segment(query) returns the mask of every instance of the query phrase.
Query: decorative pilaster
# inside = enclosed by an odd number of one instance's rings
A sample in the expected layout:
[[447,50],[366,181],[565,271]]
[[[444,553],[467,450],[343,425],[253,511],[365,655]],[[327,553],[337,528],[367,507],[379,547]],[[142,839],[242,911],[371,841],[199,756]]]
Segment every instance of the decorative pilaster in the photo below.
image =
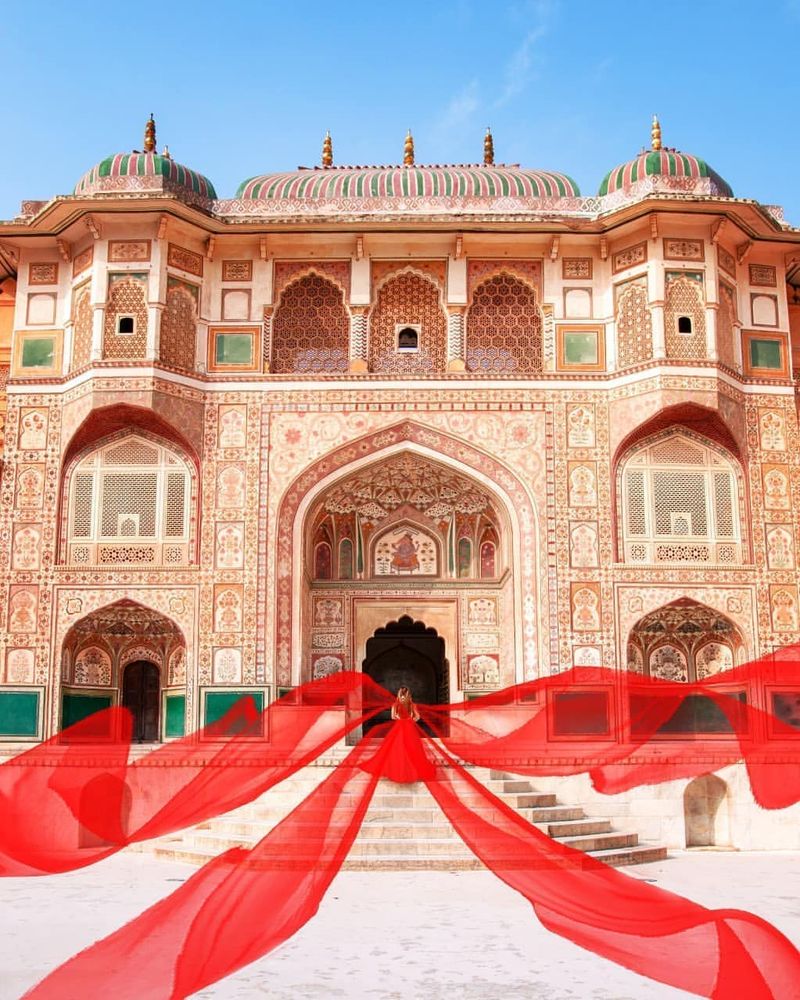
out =
[[447,351],[447,372],[462,372],[466,370],[465,358],[464,323],[465,311],[464,307],[451,307],[448,312]]
[[274,313],[274,305],[266,305],[263,310],[262,347],[262,371],[268,374],[271,370],[272,344],[272,324]]
[[153,361],[158,360],[159,356],[160,346],[161,319],[165,306],[157,303],[158,304],[149,304],[147,308],[148,322],[146,343],[145,348],[145,359]]
[[666,346],[664,304],[663,300],[656,302],[651,302],[649,306],[651,314],[652,332],[652,355],[654,359],[666,359]]
[[351,307],[350,334],[350,362],[349,371],[354,372],[364,372],[368,371],[367,364],[368,336],[367,327],[367,308]]
[[105,309],[105,303],[93,303],[92,328],[92,335],[90,357],[91,362],[101,360],[103,355],[103,341]]
[[719,303],[707,303],[705,309],[706,337],[706,347],[708,360],[717,361],[719,357],[717,342],[717,319],[719,307]]

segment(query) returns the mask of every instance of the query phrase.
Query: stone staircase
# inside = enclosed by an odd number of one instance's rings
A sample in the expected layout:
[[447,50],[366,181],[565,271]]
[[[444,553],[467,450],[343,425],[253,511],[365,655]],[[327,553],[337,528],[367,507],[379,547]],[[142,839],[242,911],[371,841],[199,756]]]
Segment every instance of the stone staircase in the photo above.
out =
[[[359,833],[342,868],[352,870],[481,869],[482,865],[459,838],[424,784],[399,785],[381,778]],[[582,808],[558,803],[555,794],[536,792],[529,781],[499,771],[476,768],[470,771],[495,795],[552,838],[616,867],[662,860],[668,855],[665,847],[639,844],[638,834],[615,832],[609,820],[588,818]],[[141,846],[162,858],[200,865],[232,847],[252,847],[331,772],[328,767],[314,766],[305,769],[252,803],[174,836],[161,839]]]

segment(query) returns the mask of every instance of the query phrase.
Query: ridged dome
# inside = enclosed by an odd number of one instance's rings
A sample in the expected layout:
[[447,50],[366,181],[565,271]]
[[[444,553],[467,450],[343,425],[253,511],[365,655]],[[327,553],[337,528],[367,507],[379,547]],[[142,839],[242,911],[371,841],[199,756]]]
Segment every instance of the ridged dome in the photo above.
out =
[[180,195],[184,190],[192,195],[194,199],[215,200],[217,196],[212,183],[204,176],[173,160],[169,156],[153,152],[131,152],[115,154],[104,159],[81,177],[74,190],[75,195],[89,195],[109,191],[140,190],[154,189],[159,190],[171,190]]
[[295,171],[260,175],[244,181],[238,188],[237,198],[266,201],[302,201],[310,204],[337,201],[343,199],[368,202],[373,199],[433,198],[494,200],[503,198],[518,199],[572,198],[581,196],[577,184],[565,174],[521,168],[516,165],[477,165],[377,166],[366,167],[356,166],[301,168]]
[[612,169],[605,177],[600,186],[599,195],[604,196],[613,192],[626,189],[648,177],[682,178],[688,181],[706,178],[710,180],[711,193],[726,197],[733,197],[733,191],[726,181],[703,160],[695,156],[672,149],[647,150],[635,158]]
[[603,179],[598,193],[600,197],[627,190],[652,178],[653,187],[699,194],[709,194],[733,198],[733,192],[729,185],[703,160],[675,149],[663,147],[661,126],[658,117],[654,115],[651,128],[651,149],[642,151],[637,157],[612,169]]

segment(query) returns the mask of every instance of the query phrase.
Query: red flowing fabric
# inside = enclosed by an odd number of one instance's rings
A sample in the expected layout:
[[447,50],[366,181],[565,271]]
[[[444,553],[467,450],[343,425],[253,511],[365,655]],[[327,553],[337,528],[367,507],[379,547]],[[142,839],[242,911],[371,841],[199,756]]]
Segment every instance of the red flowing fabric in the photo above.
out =
[[[384,739],[366,738],[314,793],[250,851],[231,851],[209,863],[174,894],[56,970],[28,995],[43,1000],[98,993],[141,1000],[185,997],[270,951],[310,919],[349,850],[379,777],[400,781],[424,780],[457,832],[487,866],[530,901],[543,925],[582,946],[653,979],[718,1000],[788,1000],[797,996],[800,954],[771,924],[741,910],[711,910],[622,873],[548,838],[489,792],[461,767],[459,760],[525,774],[591,773],[596,787],[611,791],[703,772],[744,758],[756,800],[772,809],[800,800],[797,729],[773,717],[764,704],[769,685],[800,690],[800,670],[796,649],[791,656],[756,662],[695,685],[673,684],[597,669],[576,669],[465,704],[419,708],[424,722],[442,741],[422,740],[417,725],[406,719],[374,731]],[[194,734],[168,764],[173,744],[129,765],[125,745],[105,749],[101,764],[84,749],[54,743],[32,763],[19,757],[0,787],[15,829],[0,839],[7,866],[15,873],[65,870],[104,856],[128,842],[190,825],[254,798],[390,704],[391,696],[360,674],[344,674],[308,685],[291,701],[278,702],[262,716],[251,707],[205,733],[218,741],[208,750]],[[692,740],[672,741],[660,755],[652,745],[689,697],[710,699],[731,732],[708,757]],[[29,850],[21,826],[40,814],[39,794],[44,795],[46,816],[58,820],[36,834]],[[112,843],[79,850],[74,839],[83,829]],[[582,695],[608,690],[603,728],[597,723],[598,702]],[[574,738],[588,727],[602,739]],[[556,716],[552,705],[568,693]],[[67,740],[86,733],[71,729]]]
[[689,992],[722,1000],[785,1000],[796,998],[800,973],[800,953],[777,929],[757,916],[738,910],[712,910],[620,872],[583,853],[555,841],[531,825],[440,751],[436,777],[426,785],[459,835],[487,868],[531,902],[543,926],[575,943],[640,974]]
[[233,849],[210,862],[176,891],[109,936],[67,961],[25,995],[32,1000],[62,1000],[99,994],[121,1000],[179,1000],[227,976],[277,947],[316,914],[319,904],[350,849],[379,777],[356,766],[367,748],[361,746],[276,827],[250,850]]
[[[130,713],[118,707],[100,712],[0,766],[0,875],[53,874],[87,866],[135,842],[157,837],[191,826],[242,805],[301,769],[386,705],[388,694],[364,675],[348,672],[305,686],[259,713],[251,699],[242,699],[220,721],[186,737],[172,742],[130,762]],[[116,738],[98,744],[97,732],[112,732]]]

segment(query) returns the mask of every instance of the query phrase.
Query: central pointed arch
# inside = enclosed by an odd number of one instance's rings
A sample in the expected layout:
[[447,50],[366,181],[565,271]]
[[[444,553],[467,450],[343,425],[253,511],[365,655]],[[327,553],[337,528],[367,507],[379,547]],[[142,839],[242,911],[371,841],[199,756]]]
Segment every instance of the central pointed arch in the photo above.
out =
[[548,621],[547,594],[538,594],[537,573],[540,544],[537,511],[528,490],[514,472],[492,455],[446,433],[406,420],[345,444],[319,459],[294,480],[283,496],[278,511],[275,542],[276,548],[274,600],[274,659],[277,684],[282,685],[297,683],[300,676],[303,657],[301,620],[303,604],[303,532],[308,511],[323,492],[344,476],[376,461],[403,451],[422,456],[470,477],[496,497],[510,525],[509,566],[513,582],[513,604],[515,677],[519,679],[536,676],[541,658],[540,637],[544,632],[539,621]]

